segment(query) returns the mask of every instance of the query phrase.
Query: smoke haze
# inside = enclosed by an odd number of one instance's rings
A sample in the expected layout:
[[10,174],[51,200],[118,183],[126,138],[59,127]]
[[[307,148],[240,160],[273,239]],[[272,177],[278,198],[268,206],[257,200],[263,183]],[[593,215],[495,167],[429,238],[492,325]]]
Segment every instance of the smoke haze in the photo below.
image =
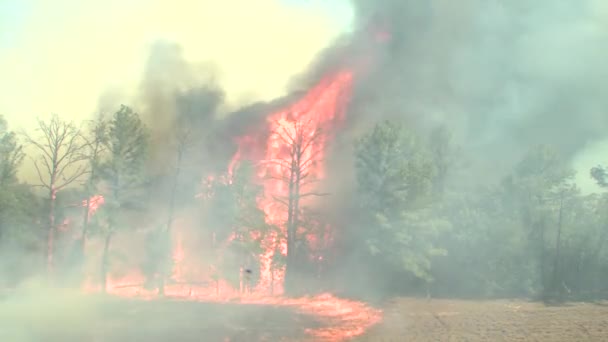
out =
[[[424,130],[438,123],[444,123],[454,130],[459,143],[479,162],[480,173],[494,173],[488,165],[496,169],[508,168],[531,146],[541,143],[553,144],[569,158],[589,153],[586,148],[606,137],[608,100],[603,95],[608,89],[608,72],[603,65],[608,55],[608,7],[605,2],[593,0],[577,1],[483,1],[471,0],[455,2],[442,0],[428,1],[361,1],[354,1],[361,24],[374,15],[388,21],[393,38],[388,60],[375,80],[365,86],[359,101],[363,117],[406,117]],[[588,164],[581,171],[588,184]]]
[[[337,231],[357,219],[352,207],[355,187],[353,141],[381,119],[402,119],[414,133],[425,139],[441,124],[449,128],[468,168],[464,172],[450,175],[466,185],[496,184],[535,144],[553,145],[578,170],[577,183],[585,193],[598,190],[589,176],[589,168],[608,161],[608,68],[608,2],[600,0],[459,0],[355,0],[339,5],[338,14],[330,13],[322,2],[262,0],[120,2],[115,0],[86,5],[66,0],[51,3],[32,0],[0,12],[0,30],[11,29],[14,37],[0,40],[0,110],[13,129],[32,130],[36,117],[57,113],[64,119],[85,120],[100,114],[111,115],[123,102],[141,114],[152,135],[147,172],[160,175],[146,199],[153,208],[145,215],[128,213],[132,226],[163,227],[174,210],[176,223],[197,233],[186,237],[186,247],[204,255],[215,243],[215,227],[204,227],[203,209],[192,199],[205,191],[200,183],[205,177],[225,172],[238,147],[233,138],[246,138],[251,150],[268,148],[268,115],[294,102],[331,70],[343,65],[354,70],[354,84],[344,123],[330,147],[326,164],[328,178],[319,184],[331,194],[314,205]],[[66,326],[69,319],[91,323],[102,309],[96,298],[86,308],[75,293],[66,293],[62,305],[43,289],[48,285],[42,281],[0,310],[0,321],[16,311],[15,322],[34,320],[44,328],[55,321]],[[179,183],[168,170],[175,168],[174,124],[183,116],[197,116],[195,129],[200,139],[186,155]],[[114,244],[134,254],[143,254],[144,237],[121,237]],[[27,316],[33,308],[64,305],[74,309],[60,316],[44,311],[39,318]],[[34,183],[38,178],[27,162],[22,169],[23,178]],[[181,192],[168,208],[167,192],[173,187]],[[3,23],[3,19],[18,12],[23,21]],[[358,261],[345,252],[348,266],[357,271]],[[34,340],[32,336],[16,336],[24,341]]]
[[347,25],[349,21],[336,21],[331,13],[317,3],[307,6],[293,6],[277,0],[247,1],[239,0],[221,1],[133,1],[126,3],[119,1],[90,2],[86,4],[69,1],[48,2],[31,0],[4,6],[0,22],[5,22],[10,36],[0,42],[0,69],[3,76],[0,85],[4,92],[0,106],[0,110],[13,125],[29,127],[36,116],[48,116],[52,111],[68,118],[86,118],[96,111],[100,93],[121,94],[123,99],[132,99],[138,96],[140,83],[151,48],[158,41],[168,41],[183,47],[183,58],[191,64],[215,63],[221,71],[221,82],[233,103],[244,97],[251,100],[268,99],[282,94],[286,83],[292,74],[302,71],[320,48],[324,47]]

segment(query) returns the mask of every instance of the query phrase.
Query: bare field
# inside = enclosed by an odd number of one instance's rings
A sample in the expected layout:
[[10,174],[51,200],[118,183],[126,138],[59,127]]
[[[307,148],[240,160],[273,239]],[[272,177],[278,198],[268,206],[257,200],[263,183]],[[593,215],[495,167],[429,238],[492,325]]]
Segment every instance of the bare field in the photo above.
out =
[[[0,341],[23,342],[112,342],[135,341],[150,342],[173,341],[247,342],[266,341],[321,341],[310,334],[310,329],[331,332],[324,341],[341,341],[347,335],[337,327],[350,324],[341,316],[322,316],[303,313],[295,307],[233,303],[206,303],[193,301],[165,300],[142,301],[138,300],[80,297],[55,298],[43,306],[40,297],[28,302],[0,303]],[[507,300],[479,301],[400,298],[391,301],[382,308],[384,312],[382,320],[353,342],[413,341],[608,341],[608,303],[576,303],[557,306],[546,306],[540,303]]]
[[232,304],[228,303],[207,303],[165,300],[144,301],[134,300],[110,300],[95,304],[92,310],[79,310],[66,313],[66,308],[59,305],[54,308],[55,314],[46,312],[42,318],[34,309],[27,313],[23,320],[5,316],[0,325],[0,341],[23,342],[130,342],[134,341],[151,342],[197,342],[201,341],[218,342],[281,341],[306,341],[311,339],[304,329],[324,326],[314,317],[294,312],[291,308],[266,305]]
[[556,306],[546,306],[541,303],[505,300],[481,301],[427,299],[400,298],[394,300],[384,307],[383,321],[355,340],[359,342],[408,341],[556,341],[572,342],[593,341],[608,341],[608,303],[573,303]]

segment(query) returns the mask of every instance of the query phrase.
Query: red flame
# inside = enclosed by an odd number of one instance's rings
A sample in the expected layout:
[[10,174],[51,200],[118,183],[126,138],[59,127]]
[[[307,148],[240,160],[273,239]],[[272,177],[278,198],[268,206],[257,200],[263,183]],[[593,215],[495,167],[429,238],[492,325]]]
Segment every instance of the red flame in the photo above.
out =
[[[277,293],[282,291],[280,286],[284,277],[284,269],[273,272],[272,261],[277,248],[283,255],[287,255],[287,244],[285,238],[285,223],[287,219],[287,209],[276,201],[276,197],[286,197],[288,193],[287,185],[284,180],[289,174],[289,161],[291,148],[290,144],[297,134],[305,140],[310,139],[321,130],[331,129],[344,119],[346,105],[349,98],[353,79],[353,73],[347,69],[325,77],[299,101],[287,108],[271,115],[267,118],[268,129],[271,133],[267,139],[265,151],[263,156],[247,156],[245,151],[251,151],[249,144],[255,140],[247,136],[236,139],[240,146],[230,165],[231,170],[241,158],[261,159],[257,167],[257,174],[264,187],[264,195],[259,199],[258,204],[265,214],[267,223],[281,227],[283,238],[276,235],[270,237],[265,243],[265,251],[261,257],[261,278],[258,290],[264,290],[269,288],[274,281],[279,284]],[[306,163],[310,163],[309,174],[317,179],[321,179],[325,175],[322,162],[326,149],[327,140],[323,137],[306,142],[308,148],[304,151],[302,160]]]

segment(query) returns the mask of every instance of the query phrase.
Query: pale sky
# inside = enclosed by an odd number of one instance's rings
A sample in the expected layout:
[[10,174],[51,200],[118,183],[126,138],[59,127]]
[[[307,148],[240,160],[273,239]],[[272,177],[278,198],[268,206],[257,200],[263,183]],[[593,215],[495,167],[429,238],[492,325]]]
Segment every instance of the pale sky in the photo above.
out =
[[55,112],[62,117],[77,120],[86,119],[96,111],[100,95],[111,89],[131,97],[136,97],[148,49],[151,44],[160,39],[177,43],[182,46],[185,58],[192,63],[212,62],[220,68],[220,81],[228,93],[228,99],[234,101],[246,94],[255,94],[258,99],[268,99],[281,95],[291,76],[304,70],[318,51],[327,45],[337,35],[349,29],[353,13],[348,0],[170,0],[116,0],[90,1],[68,0],[0,0],[0,113],[6,117],[12,129],[31,128],[36,117],[45,117]]

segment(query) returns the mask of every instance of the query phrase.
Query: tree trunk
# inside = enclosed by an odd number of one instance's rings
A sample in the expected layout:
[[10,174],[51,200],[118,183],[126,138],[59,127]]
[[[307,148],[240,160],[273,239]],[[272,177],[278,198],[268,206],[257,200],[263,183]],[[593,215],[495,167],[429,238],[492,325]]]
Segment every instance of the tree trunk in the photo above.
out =
[[558,282],[559,284],[559,274],[561,251],[561,239],[562,229],[563,207],[563,198],[564,194],[562,193],[560,197],[560,204],[559,208],[557,233],[556,242],[556,253],[554,261],[553,277],[552,282],[554,291],[557,291],[559,287]]
[[84,253],[86,245],[86,238],[88,230],[89,222],[90,219],[89,214],[91,202],[90,199],[91,194],[88,191],[84,210],[83,219],[83,223],[81,235],[81,251],[83,256],[85,254]]
[[91,168],[91,172],[89,180],[87,186],[86,196],[86,201],[83,216],[83,223],[81,237],[81,248],[82,256],[84,257],[85,250],[86,246],[86,238],[90,221],[90,212],[92,191],[95,174],[93,166]]
[[284,283],[284,290],[286,294],[293,293],[295,282],[293,278],[295,254],[295,236],[297,228],[295,222],[295,192],[294,194],[295,186],[295,170],[293,166],[291,167],[290,174],[288,201],[287,235],[287,250]]
[[54,256],[54,246],[55,224],[55,217],[56,191],[53,184],[50,191],[49,214],[49,224],[47,238],[47,270],[50,276],[53,272]]
[[102,291],[103,293],[107,293],[107,278],[109,258],[109,249],[111,242],[112,237],[113,233],[108,233],[105,240],[103,252],[102,256],[101,273],[102,287]]
[[540,223],[540,234],[539,241],[540,265],[540,278],[542,291],[545,295],[548,287],[547,285],[546,264],[546,259],[545,236],[545,224],[543,219]]
[[[168,216],[166,228],[166,242],[168,245],[163,252],[167,252],[162,257],[164,258],[170,259],[171,241],[171,232],[172,226],[174,219],[175,205],[175,201],[179,177],[181,170],[182,157],[183,153],[181,149],[178,151],[176,168],[175,172],[173,176],[172,185],[169,202],[168,212]],[[165,266],[169,260],[161,260],[162,265],[160,274],[159,285],[159,295],[163,296],[165,292],[164,290],[166,279],[168,276],[167,271]]]

